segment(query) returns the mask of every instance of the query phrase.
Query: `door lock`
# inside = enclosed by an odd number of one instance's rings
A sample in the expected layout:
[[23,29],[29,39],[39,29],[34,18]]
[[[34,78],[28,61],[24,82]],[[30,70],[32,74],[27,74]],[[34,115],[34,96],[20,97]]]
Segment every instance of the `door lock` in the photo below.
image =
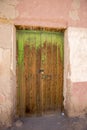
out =
[[44,74],[44,69],[42,67],[39,71],[39,73]]

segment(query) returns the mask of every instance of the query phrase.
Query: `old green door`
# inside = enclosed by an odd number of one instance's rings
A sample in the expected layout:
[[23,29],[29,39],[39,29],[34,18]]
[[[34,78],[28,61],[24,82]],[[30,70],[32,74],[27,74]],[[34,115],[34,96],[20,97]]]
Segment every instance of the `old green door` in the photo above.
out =
[[38,31],[32,30],[33,31],[25,30],[17,30],[17,71],[18,91],[17,89],[18,95],[18,106],[19,114],[22,115],[39,115],[57,112],[60,111],[61,111],[63,99],[63,52],[63,33],[61,32]]

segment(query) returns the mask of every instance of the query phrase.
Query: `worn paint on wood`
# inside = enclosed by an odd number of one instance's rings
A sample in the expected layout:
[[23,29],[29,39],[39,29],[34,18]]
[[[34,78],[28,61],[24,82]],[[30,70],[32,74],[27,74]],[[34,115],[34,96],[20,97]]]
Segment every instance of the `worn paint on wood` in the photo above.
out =
[[60,111],[62,107],[63,95],[62,96],[63,82],[63,33],[59,32],[36,31],[23,31],[18,30],[17,33],[17,44],[18,48],[17,52],[18,70],[18,83],[19,93],[18,91],[19,99],[19,108],[21,113],[19,114],[23,115],[25,114],[32,115],[38,115],[50,113],[54,111],[54,112],[59,110]]

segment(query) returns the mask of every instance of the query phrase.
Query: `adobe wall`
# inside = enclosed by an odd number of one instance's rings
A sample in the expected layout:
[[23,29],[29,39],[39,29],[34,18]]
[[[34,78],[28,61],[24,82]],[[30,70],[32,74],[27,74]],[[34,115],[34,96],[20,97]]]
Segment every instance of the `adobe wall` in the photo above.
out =
[[86,113],[87,113],[87,28],[79,28],[69,27],[65,32],[65,44],[64,42],[65,47],[64,64],[65,69],[64,70],[64,103],[65,109],[66,111],[69,116],[77,116],[82,115]]
[[9,24],[6,24],[0,23],[0,124],[5,124],[10,125],[12,121],[13,116],[16,109],[16,46],[15,48],[16,44],[15,31],[16,31],[13,25]]
[[13,117],[14,117],[16,108],[16,39],[16,34],[15,25],[37,26],[46,27],[50,27],[62,29],[66,29],[64,39],[65,37],[64,44],[64,107],[66,111],[69,116],[76,116],[87,113],[87,109],[86,111],[87,105],[87,62],[86,64],[87,58],[87,5],[87,1],[85,0],[65,0],[54,0],[42,0],[2,0],[4,1],[0,1],[0,122],[1,124],[10,125]]
[[54,27],[61,28],[66,28],[70,26],[77,27],[87,27],[87,1],[85,0],[50,0],[2,0],[4,1],[0,1],[0,21],[6,20],[6,19],[12,22],[13,24],[18,25],[36,26]]

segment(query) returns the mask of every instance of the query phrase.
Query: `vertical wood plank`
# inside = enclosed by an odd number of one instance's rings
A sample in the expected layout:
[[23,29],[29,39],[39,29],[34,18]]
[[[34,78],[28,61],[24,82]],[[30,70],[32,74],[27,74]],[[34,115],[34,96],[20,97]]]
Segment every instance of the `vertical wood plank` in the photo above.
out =
[[44,71],[42,75],[41,76],[41,82],[43,94],[42,97],[42,112],[45,113],[46,111],[46,97],[47,99],[46,92],[47,87],[46,89],[47,86],[47,83],[45,77],[46,72],[47,74],[47,44],[48,43],[44,42],[43,46],[41,50],[42,50],[41,53],[41,58],[42,56],[41,63],[41,69],[42,67]]
[[41,115],[41,97],[40,93],[41,95],[40,88],[40,74],[41,60],[41,48],[39,48],[37,49],[36,58],[36,69],[37,67],[36,72],[36,107],[37,115]]
[[60,47],[58,47],[58,61],[57,59],[58,63],[58,106],[59,110],[61,110],[63,106],[63,64],[61,58],[60,51]]
[[29,67],[30,61],[29,63],[30,55],[30,49],[29,45],[26,44],[24,47],[24,63],[25,77],[25,81],[26,95],[26,107],[25,105],[26,109],[26,113],[30,112],[30,78],[29,80],[30,72]]
[[56,88],[58,87],[57,84],[57,77],[56,79],[57,73],[57,47],[54,43],[53,45],[53,73],[52,71],[53,75],[53,85],[52,83],[53,87],[53,110],[57,109],[56,108]]
[[47,46],[47,76],[46,74],[47,78],[46,76],[47,84],[47,97],[46,101],[47,105],[47,111],[50,111],[51,105],[51,85],[52,71],[51,58],[52,57],[51,50],[51,43],[48,43]]
[[36,103],[35,98],[36,84],[35,80],[36,72],[36,55],[35,57],[36,53],[35,55],[35,49],[34,44],[31,49],[31,85],[30,98],[30,105],[31,113],[34,114],[35,112],[35,105]]

